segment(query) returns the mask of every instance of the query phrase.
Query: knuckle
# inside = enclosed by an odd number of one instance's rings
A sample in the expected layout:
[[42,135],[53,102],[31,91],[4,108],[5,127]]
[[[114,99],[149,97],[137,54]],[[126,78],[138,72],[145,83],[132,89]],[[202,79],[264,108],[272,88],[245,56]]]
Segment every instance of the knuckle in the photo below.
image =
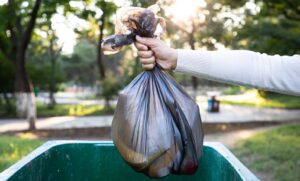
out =
[[155,62],[155,57],[153,56],[151,56],[150,59],[151,62]]
[[147,54],[150,58],[153,54],[153,52],[151,51],[147,51]]
[[141,43],[136,43],[136,46],[138,50],[144,50],[144,45],[140,44]]
[[142,58],[140,60],[141,63],[145,64],[147,61],[146,59]]
[[155,61],[154,57],[151,57],[147,59],[148,64],[154,63]]
[[148,64],[149,60],[146,58],[140,58],[140,62],[143,64]]
[[140,44],[136,42],[134,44],[137,49],[140,49]]
[[148,70],[150,69],[148,65],[142,65],[143,69]]
[[137,51],[138,56],[141,57],[142,56],[142,52],[141,51]]
[[151,56],[148,51],[138,51],[137,53],[139,57],[146,58],[150,58]]
[[141,49],[147,51],[148,49],[149,48],[145,45],[141,44]]

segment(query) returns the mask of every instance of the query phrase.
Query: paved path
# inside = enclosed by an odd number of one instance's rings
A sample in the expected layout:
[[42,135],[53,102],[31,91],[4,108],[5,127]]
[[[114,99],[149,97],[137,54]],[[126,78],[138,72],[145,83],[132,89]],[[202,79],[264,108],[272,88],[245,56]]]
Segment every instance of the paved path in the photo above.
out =
[[206,104],[202,103],[199,104],[201,115],[201,116],[204,122],[239,122],[260,121],[292,121],[299,120],[300,122],[300,109],[298,110],[275,109],[269,108],[259,108],[243,106],[223,105],[219,106],[221,107],[220,113],[208,113],[206,110]]
[[[300,120],[300,110],[288,110],[280,109],[260,108],[246,107],[226,105],[222,105],[220,113],[208,113],[206,110],[206,104],[200,102],[200,109],[201,115],[203,122],[209,123],[228,122],[226,123],[237,122],[241,122],[258,121],[256,122],[265,121],[295,121]],[[75,128],[102,127],[110,126],[113,118],[113,116],[94,116],[82,117],[65,116],[61,117],[40,118],[38,119],[36,125],[38,129],[52,129]],[[3,132],[17,130],[25,130],[29,127],[26,119],[8,119],[4,120],[0,120],[0,133]]]
[[254,135],[261,132],[269,130],[279,126],[271,126],[267,127],[261,127],[253,129],[254,128],[248,129],[244,129],[235,131],[214,133],[210,134],[206,134],[204,137],[204,141],[211,141],[220,142],[229,148],[233,148],[238,141],[249,138]]
[[[62,117],[39,118],[36,123],[37,130],[38,129],[54,129],[75,128],[79,128],[98,127],[103,127],[110,126],[112,121],[113,116],[93,116],[83,117],[65,116],[60,116]],[[0,133],[3,132],[15,130],[26,130],[28,127],[28,122],[24,119],[8,119],[4,121],[0,119]]]

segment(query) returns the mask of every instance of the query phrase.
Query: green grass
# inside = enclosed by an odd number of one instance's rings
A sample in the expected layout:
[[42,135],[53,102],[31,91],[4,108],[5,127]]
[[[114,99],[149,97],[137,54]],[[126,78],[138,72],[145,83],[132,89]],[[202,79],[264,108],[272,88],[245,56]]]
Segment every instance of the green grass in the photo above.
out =
[[[102,115],[106,115],[113,114],[116,107],[106,108],[102,105],[75,105],[63,104],[59,104],[51,108],[49,108],[47,104],[45,104],[37,103],[37,116],[40,117],[64,116],[81,116]],[[5,105],[0,105],[0,118],[15,118],[16,116],[15,108],[14,107],[12,112],[7,112],[4,106]]]
[[272,176],[271,180],[289,181],[300,180],[300,124],[294,124],[280,127],[256,135],[246,140],[240,141],[237,145],[233,150],[237,157],[243,161],[246,166],[253,170],[261,173],[265,173]]
[[108,109],[101,105],[67,105],[69,104],[63,105],[57,105],[52,108],[50,108],[46,105],[38,104],[37,107],[37,116],[40,117],[62,116],[81,116],[100,115],[104,115],[113,114],[115,109],[114,107]]
[[231,86],[229,87],[222,92],[222,94],[227,95],[234,95],[244,93],[247,89],[246,87],[240,86]]
[[42,144],[42,141],[37,140],[27,139],[9,136],[0,136],[0,172],[7,168],[23,157]]
[[270,94],[263,97],[258,94],[256,90],[252,90],[240,95],[226,96],[220,99],[223,104],[240,105],[244,106],[263,107],[275,108],[294,109],[300,109],[300,97],[286,95],[278,94]]

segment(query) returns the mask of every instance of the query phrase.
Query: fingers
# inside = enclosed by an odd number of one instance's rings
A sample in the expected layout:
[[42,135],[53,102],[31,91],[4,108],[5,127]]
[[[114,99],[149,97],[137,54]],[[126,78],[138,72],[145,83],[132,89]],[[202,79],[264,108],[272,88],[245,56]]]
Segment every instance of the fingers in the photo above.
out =
[[134,44],[136,48],[140,51],[147,51],[148,49],[149,48],[145,45],[141,43],[137,42],[134,43]]
[[153,56],[149,58],[140,58],[140,62],[143,64],[155,64],[155,57]]
[[155,61],[155,57],[153,56],[152,56],[148,58],[140,58],[140,62],[142,63],[142,67],[146,70],[150,70],[154,68],[156,63]]
[[137,43],[143,44],[145,46],[152,48],[158,47],[160,44],[160,40],[158,39],[152,38],[148,38],[137,36],[136,37]]
[[153,53],[151,50],[149,51],[138,51],[137,53],[140,58],[148,58],[152,57]]
[[155,66],[156,65],[155,58],[153,55],[154,54],[152,50],[149,50],[149,46],[151,49],[159,46],[160,45],[160,41],[156,39],[152,38],[142,38],[138,36],[136,38],[135,46],[138,50],[138,52],[137,53],[140,58],[140,62],[142,63],[142,67],[146,70],[152,70]]
[[155,67],[155,63],[153,64],[142,64],[142,67],[146,70],[151,70]]

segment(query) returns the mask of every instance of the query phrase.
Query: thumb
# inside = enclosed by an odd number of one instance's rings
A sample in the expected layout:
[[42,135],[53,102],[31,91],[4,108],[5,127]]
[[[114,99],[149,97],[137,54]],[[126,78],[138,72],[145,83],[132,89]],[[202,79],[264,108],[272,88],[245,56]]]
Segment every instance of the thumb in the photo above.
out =
[[159,40],[154,38],[148,38],[144,37],[136,36],[136,40],[140,43],[145,45],[151,48],[151,49],[156,47],[159,46]]

